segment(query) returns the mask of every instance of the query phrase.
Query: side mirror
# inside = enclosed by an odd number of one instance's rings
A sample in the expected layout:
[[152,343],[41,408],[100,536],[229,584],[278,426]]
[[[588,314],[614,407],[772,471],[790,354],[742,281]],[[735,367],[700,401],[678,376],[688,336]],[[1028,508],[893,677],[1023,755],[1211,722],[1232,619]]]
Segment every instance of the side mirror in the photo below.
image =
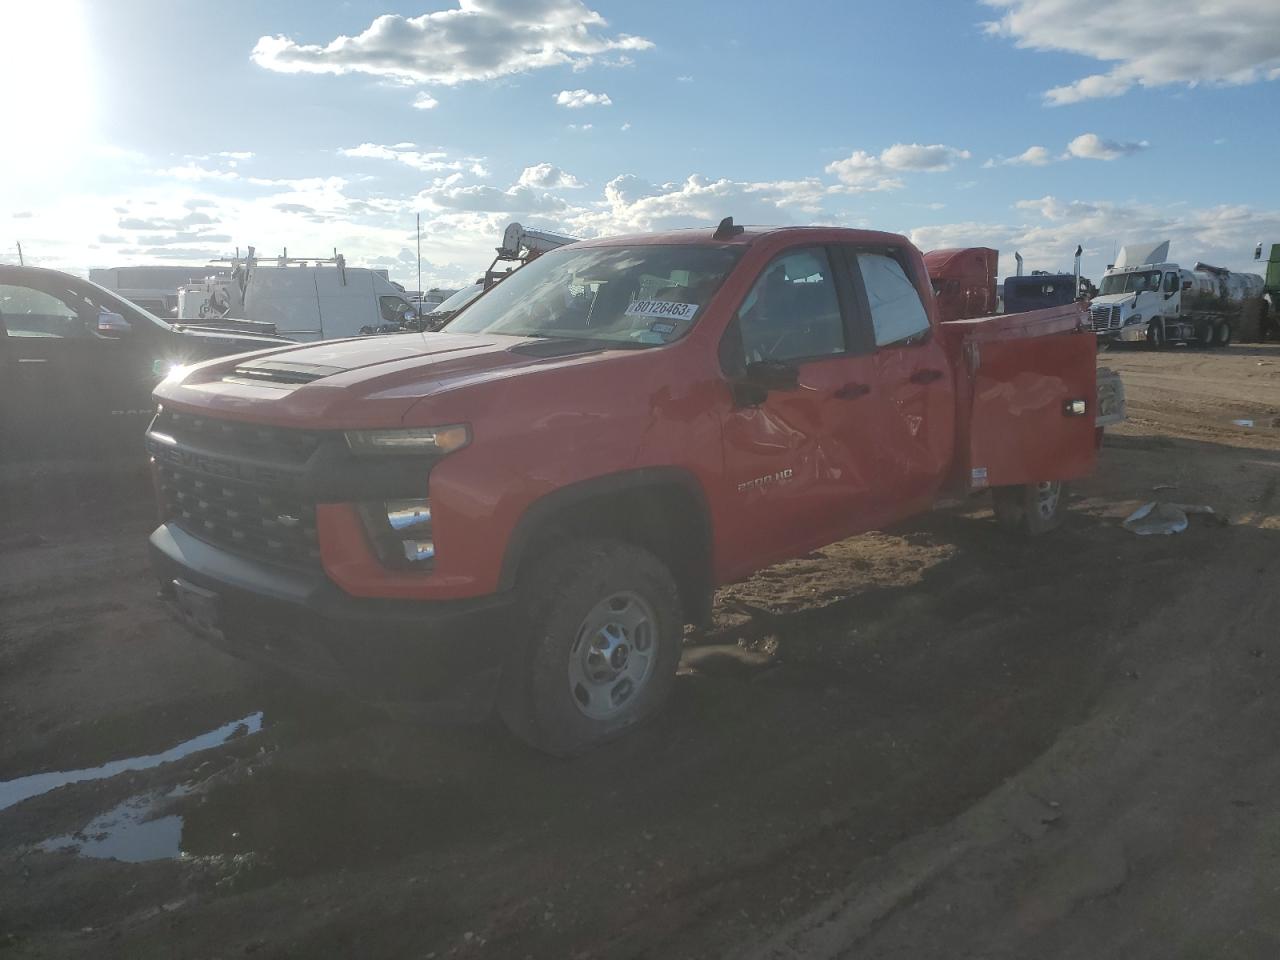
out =
[[797,389],[799,385],[799,369],[792,364],[780,361],[767,360],[748,363],[742,376],[733,383],[735,398],[739,404],[747,406],[759,405],[772,391],[787,391]]
[[129,323],[124,316],[118,313],[105,310],[100,310],[97,319],[97,333],[101,336],[111,338],[117,338],[128,333],[131,328]]

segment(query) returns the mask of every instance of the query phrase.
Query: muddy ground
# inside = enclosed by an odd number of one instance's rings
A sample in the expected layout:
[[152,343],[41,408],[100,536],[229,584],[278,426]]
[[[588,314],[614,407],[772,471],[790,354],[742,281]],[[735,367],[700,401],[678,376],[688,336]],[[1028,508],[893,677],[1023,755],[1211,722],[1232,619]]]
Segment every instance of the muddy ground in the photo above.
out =
[[[1098,475],[1076,486],[1065,528],[1029,543],[1001,534],[982,500],[781,565],[719,595],[715,631],[690,645],[672,708],[656,725],[584,759],[564,763],[529,752],[493,726],[426,726],[295,690],[191,640],[155,603],[143,545],[153,517],[145,477],[72,464],[0,478],[0,806],[18,778],[159,753],[218,728],[226,743],[154,767],[64,786],[0,809],[0,957],[651,957],[1137,958],[1280,957],[1280,501],[1280,348],[1236,347],[1225,351],[1109,352],[1102,361],[1125,375],[1131,420],[1108,435]],[[1215,507],[1180,536],[1139,538],[1119,527],[1130,510],[1153,497]],[[160,858],[136,863],[91,854]]]

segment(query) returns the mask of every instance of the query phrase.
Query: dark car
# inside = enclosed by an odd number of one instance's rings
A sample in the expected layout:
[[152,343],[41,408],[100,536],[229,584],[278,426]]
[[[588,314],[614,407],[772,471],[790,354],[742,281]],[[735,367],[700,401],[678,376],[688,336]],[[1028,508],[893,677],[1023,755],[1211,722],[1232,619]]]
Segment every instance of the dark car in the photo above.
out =
[[63,272],[35,267],[0,266],[0,448],[6,461],[20,457],[117,454],[141,457],[145,427],[155,408],[150,393],[172,368],[215,357],[287,345],[292,342],[279,337],[169,324],[97,284]]

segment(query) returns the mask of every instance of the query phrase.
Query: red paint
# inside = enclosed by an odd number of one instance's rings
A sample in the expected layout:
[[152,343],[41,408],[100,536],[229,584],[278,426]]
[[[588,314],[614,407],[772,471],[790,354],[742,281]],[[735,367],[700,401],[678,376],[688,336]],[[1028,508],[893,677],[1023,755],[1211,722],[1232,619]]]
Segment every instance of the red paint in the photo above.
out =
[[990,316],[997,312],[997,299],[998,251],[990,248],[974,247],[933,250],[923,255],[937,302],[941,322]]
[[[941,491],[969,492],[974,469],[984,469],[990,485],[1076,477],[1093,467],[1094,337],[1084,331],[1079,307],[940,324],[923,257],[902,236],[829,227],[748,231],[730,241],[747,249],[687,336],[663,347],[544,359],[509,352],[517,338],[439,333],[307,345],[280,351],[293,361],[350,368],[294,390],[222,382],[235,361],[216,360],[156,392],[163,404],[220,417],[312,429],[470,424],[472,444],[438,462],[429,476],[437,559],[432,573],[389,570],[378,561],[352,504],[321,504],[317,518],[322,560],[329,577],[351,596],[454,599],[496,592],[509,542],[522,516],[541,498],[570,484],[644,467],[677,467],[701,490],[709,512],[715,583],[737,580],[769,564],[928,508]],[[932,334],[919,343],[799,363],[799,389],[772,392],[757,406],[737,407],[717,355],[721,338],[742,300],[770,260],[788,248],[823,244],[901,250],[930,318]],[[709,231],[687,231],[585,244],[712,244]],[[1087,418],[1064,418],[1061,403],[1077,396],[1090,404]]]

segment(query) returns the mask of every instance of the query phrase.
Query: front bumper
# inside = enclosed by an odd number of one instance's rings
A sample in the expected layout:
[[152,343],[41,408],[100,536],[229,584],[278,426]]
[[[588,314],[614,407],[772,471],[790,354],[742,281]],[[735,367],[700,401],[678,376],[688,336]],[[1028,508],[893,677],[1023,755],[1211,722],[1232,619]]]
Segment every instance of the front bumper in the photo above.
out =
[[[416,705],[439,701],[448,712],[481,715],[490,709],[507,648],[512,595],[504,594],[472,600],[448,601],[379,600],[349,597],[323,575],[237,555],[197,538],[170,522],[153,531],[150,540],[151,563],[160,583],[160,596],[178,619],[221,650],[240,658],[281,670],[311,686],[347,693],[374,703]],[[175,580],[215,595],[218,626],[194,618],[179,600]]]
[[1146,342],[1147,338],[1148,326],[1147,322],[1140,322],[1119,328],[1116,338],[1123,342]]

